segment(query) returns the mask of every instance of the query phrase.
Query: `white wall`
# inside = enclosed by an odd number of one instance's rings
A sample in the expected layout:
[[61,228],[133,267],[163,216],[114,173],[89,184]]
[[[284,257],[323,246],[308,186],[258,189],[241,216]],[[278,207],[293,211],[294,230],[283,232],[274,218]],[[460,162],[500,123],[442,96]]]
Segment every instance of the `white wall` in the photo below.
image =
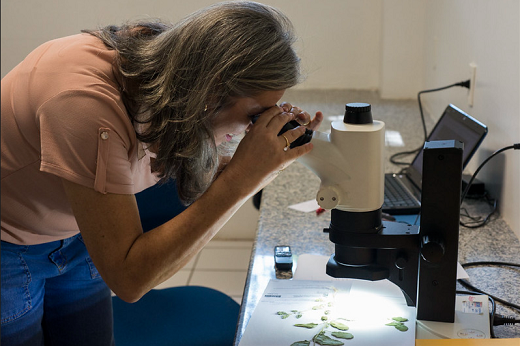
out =
[[406,99],[414,96],[423,86],[424,37],[424,22],[426,3],[422,0],[384,0],[383,4],[381,33],[382,33],[380,60],[380,76],[379,91],[382,98],[397,99]]
[[[467,107],[467,90],[460,88],[427,95],[423,99],[426,110],[434,117],[439,116],[448,103],[453,103],[490,126],[490,133],[469,168],[473,170],[494,150],[520,141],[519,71],[520,13],[518,0],[267,0],[263,2],[279,8],[286,13],[293,22],[300,40],[297,45],[308,78],[297,88],[308,89],[354,89],[379,90],[384,98],[415,98],[418,90],[442,86],[467,79],[469,75],[469,62],[478,64],[474,108]],[[117,24],[128,19],[155,17],[176,21],[190,12],[214,2],[210,0],[112,0],[47,0],[1,0],[1,75],[3,76],[33,48],[49,39],[76,33],[85,28],[94,28],[100,25]],[[491,188],[493,195],[499,198],[501,214],[515,232],[520,236],[520,178],[520,155],[516,152],[508,152],[495,159],[479,176]]]
[[286,13],[293,23],[299,37],[298,48],[308,79],[297,88],[308,89],[377,89],[379,84],[380,66],[381,19],[382,11],[381,0],[327,0],[323,1],[309,0],[267,0],[263,2],[279,8]]
[[[336,88],[377,89],[379,85],[381,20],[381,0],[266,0],[264,3],[280,8],[293,22],[300,39],[297,46],[302,58],[307,79],[300,87],[309,89],[314,88]],[[85,28],[95,28],[100,25],[118,24],[128,19],[150,17],[176,21],[195,10],[218,1],[204,0],[126,0],[107,1],[103,0],[50,0],[46,1],[34,0],[1,0],[1,41],[2,55],[1,72],[3,76],[36,46],[50,39],[76,33]]]
[[[422,98],[432,115],[440,115],[448,103],[453,103],[489,126],[489,134],[467,168],[472,172],[491,154],[500,148],[520,142],[520,7],[519,0],[428,0],[426,8],[424,39],[424,86],[430,88],[442,86],[467,79],[470,73],[469,63],[473,62],[477,64],[476,85],[473,107],[469,107],[467,101],[467,91],[453,89],[426,95]],[[485,182],[493,197],[497,197],[499,201],[499,209],[502,216],[520,238],[520,152],[511,150],[503,153],[491,160],[479,174],[478,178]]]

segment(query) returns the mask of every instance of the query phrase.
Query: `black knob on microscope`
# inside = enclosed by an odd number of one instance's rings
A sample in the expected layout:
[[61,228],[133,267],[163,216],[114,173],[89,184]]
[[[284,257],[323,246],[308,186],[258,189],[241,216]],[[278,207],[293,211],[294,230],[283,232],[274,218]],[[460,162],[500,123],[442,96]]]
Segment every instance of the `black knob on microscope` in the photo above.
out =
[[373,119],[371,111],[371,105],[367,103],[346,103],[346,109],[344,117],[344,123],[349,124],[369,124],[373,123]]
[[421,256],[427,261],[431,263],[436,263],[440,261],[444,255],[445,251],[445,248],[442,240],[435,238],[437,237],[425,235],[422,239]]
[[403,255],[399,255],[396,259],[395,262],[395,266],[399,269],[403,269],[407,266],[408,260],[407,256]]

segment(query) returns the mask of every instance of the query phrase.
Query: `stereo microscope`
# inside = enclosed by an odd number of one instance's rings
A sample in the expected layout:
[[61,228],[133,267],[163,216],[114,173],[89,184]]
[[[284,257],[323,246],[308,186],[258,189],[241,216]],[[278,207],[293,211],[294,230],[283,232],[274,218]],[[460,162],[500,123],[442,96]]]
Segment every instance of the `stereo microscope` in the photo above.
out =
[[[332,121],[330,133],[309,130],[292,144],[293,147],[312,141],[313,151],[297,159],[319,177],[321,181],[316,200],[323,209],[331,209],[331,221],[328,230],[330,240],[335,244],[335,252],[330,258],[326,268],[327,274],[333,277],[372,280],[388,279],[400,287],[409,306],[417,306],[417,320],[445,322],[454,322],[456,298],[456,282],[463,143],[455,140],[426,142],[424,148],[421,221],[419,226],[382,220],[382,206],[384,198],[384,165],[385,123],[373,119],[370,103],[348,103],[343,121]],[[299,125],[293,120],[281,132]]]

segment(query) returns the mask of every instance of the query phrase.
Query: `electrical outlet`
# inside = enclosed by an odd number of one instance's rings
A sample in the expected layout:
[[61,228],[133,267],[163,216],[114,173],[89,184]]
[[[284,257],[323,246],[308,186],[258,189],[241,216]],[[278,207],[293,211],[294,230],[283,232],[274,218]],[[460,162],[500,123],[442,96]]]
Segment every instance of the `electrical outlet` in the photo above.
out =
[[470,86],[468,96],[468,105],[473,108],[474,98],[474,93],[476,85],[476,73],[477,65],[473,62],[469,64],[470,70]]

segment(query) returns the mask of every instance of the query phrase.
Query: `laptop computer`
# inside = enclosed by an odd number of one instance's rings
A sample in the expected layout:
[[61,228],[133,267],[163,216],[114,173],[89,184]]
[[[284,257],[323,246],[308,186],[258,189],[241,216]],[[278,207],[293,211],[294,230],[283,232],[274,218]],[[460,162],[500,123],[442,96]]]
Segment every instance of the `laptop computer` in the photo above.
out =
[[[389,173],[385,174],[385,194],[384,203],[382,208],[383,212],[393,215],[412,214],[418,214],[420,210],[423,156],[423,150],[421,150],[412,161],[411,165],[406,168],[402,173]],[[477,120],[450,103],[428,137],[427,141],[446,140],[454,139],[464,142],[463,161],[463,167],[464,169],[480,145],[487,133],[487,126]]]

